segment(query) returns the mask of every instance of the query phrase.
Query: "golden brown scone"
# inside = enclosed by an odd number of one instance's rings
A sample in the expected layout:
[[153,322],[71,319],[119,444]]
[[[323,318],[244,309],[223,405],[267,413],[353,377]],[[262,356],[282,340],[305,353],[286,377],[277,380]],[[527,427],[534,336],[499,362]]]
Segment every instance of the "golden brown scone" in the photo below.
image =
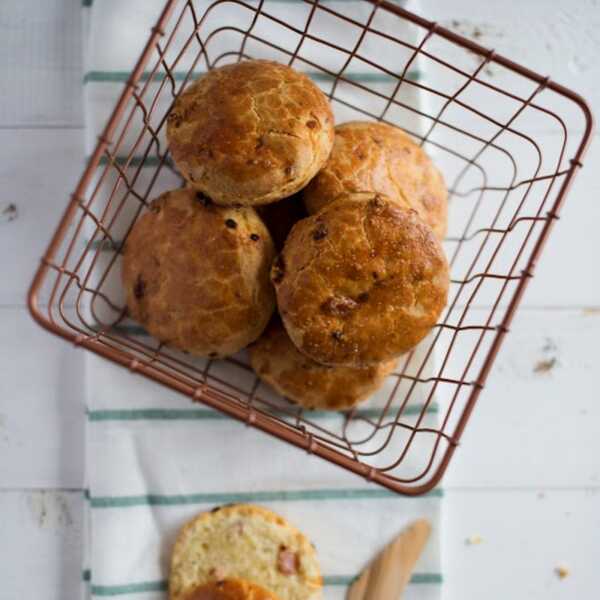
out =
[[247,581],[234,579],[212,582],[191,589],[183,598],[183,600],[280,600],[273,594],[257,585]]
[[187,600],[187,594],[197,586],[229,578],[240,579],[253,583],[275,594],[281,600],[321,600],[322,580],[315,550],[306,537],[283,518],[264,507],[240,504],[219,507],[208,513],[201,514],[184,526],[179,533],[172,554],[169,588],[170,600]]
[[447,228],[447,190],[442,175],[424,151],[401,129],[382,123],[356,121],[337,125],[334,145],[329,160],[303,192],[308,212],[313,215],[344,192],[374,191],[384,194],[394,201],[411,206],[434,231],[438,238],[443,239]]
[[130,316],[139,322],[154,336],[165,343],[201,356],[218,357],[232,355],[259,337],[269,320],[274,308],[274,291],[269,279],[269,271],[274,255],[273,242],[263,222],[252,208],[230,208],[217,206],[190,188],[165,193],[151,203],[150,210],[138,219],[127,238],[123,259],[122,276]]
[[270,204],[258,207],[257,210],[270,232],[277,250],[281,250],[294,224],[300,220],[308,216],[300,194],[295,195]]
[[261,337],[249,347],[251,365],[260,378],[282,395],[306,408],[312,409],[343,410],[351,408],[374,393],[383,383],[385,379],[394,369],[397,360],[390,360],[360,368],[326,366],[318,363],[301,353],[292,342],[279,319],[273,319]]
[[168,118],[167,137],[174,161],[181,173],[195,189],[203,192],[220,205],[261,205],[289,196],[302,189],[324,164],[332,148],[334,132],[333,115],[326,97],[308,77],[287,66],[272,61],[254,60],[214,69],[192,84],[178,97]]
[[448,265],[441,245],[431,230],[412,209],[404,209],[381,195],[373,193],[356,193],[342,196],[316,214],[296,224],[272,270],[272,280],[275,284],[280,315],[293,343],[305,354],[320,363],[342,366],[363,366],[394,358],[416,345],[436,323],[446,303],[449,283]]

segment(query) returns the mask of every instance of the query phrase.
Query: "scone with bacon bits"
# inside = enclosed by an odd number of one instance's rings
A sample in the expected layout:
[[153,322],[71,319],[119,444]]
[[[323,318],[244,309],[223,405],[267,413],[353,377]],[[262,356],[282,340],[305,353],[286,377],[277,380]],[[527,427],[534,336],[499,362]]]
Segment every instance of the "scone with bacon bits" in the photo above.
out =
[[260,378],[285,397],[308,409],[347,410],[366,399],[378,389],[395,367],[396,360],[390,360],[359,368],[327,366],[316,362],[299,351],[290,339],[279,319],[273,319],[261,337],[249,347],[251,365]]
[[191,186],[223,205],[257,205],[266,204],[291,195],[303,188],[325,163],[333,146],[334,128],[333,112],[325,95],[307,76],[285,65],[265,60],[250,60],[214,69],[193,83],[176,99],[167,124],[168,143],[176,166]]
[[369,191],[386,195],[394,202],[413,208],[433,230],[440,240],[445,236],[447,227],[447,189],[442,175],[427,154],[409,135],[399,128],[383,123],[360,121],[354,121],[338,125],[335,129],[335,139],[333,149],[325,166],[303,191],[305,202],[310,214],[316,213],[343,193]]
[[130,316],[144,326],[150,334],[166,344],[197,355],[215,358],[234,354],[259,337],[270,319],[275,303],[273,288],[269,280],[269,273],[275,250],[270,234],[255,210],[249,207],[224,207],[215,205],[204,196],[191,189],[180,189],[165,193],[151,203],[149,210],[137,220],[127,238],[123,255],[122,276]]
[[377,193],[356,193],[342,196],[316,214],[297,223],[287,239],[283,250],[274,264],[271,277],[276,289],[278,309],[289,336],[299,350],[317,362],[335,366],[362,367],[398,357],[421,341],[436,323],[446,303],[449,284],[448,265],[441,245],[429,226],[423,222],[414,210],[404,208]]
[[306,537],[283,518],[265,508],[251,505],[229,505],[201,514],[183,526],[178,536],[173,550],[169,583],[170,600],[187,600],[187,594],[198,586],[229,579],[241,579],[257,585],[273,593],[281,600],[321,600],[322,580],[315,550]]

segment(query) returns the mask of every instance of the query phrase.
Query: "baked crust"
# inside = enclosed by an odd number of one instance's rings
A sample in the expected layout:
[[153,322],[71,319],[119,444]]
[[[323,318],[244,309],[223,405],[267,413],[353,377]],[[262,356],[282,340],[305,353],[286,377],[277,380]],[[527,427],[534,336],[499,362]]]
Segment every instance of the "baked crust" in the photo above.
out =
[[383,123],[354,121],[338,125],[335,129],[336,134],[333,149],[327,163],[303,192],[306,208],[311,215],[317,212],[344,192],[372,191],[387,195],[393,201],[412,207],[434,231],[438,238],[443,239],[447,229],[447,191],[442,175],[424,151],[402,129]]
[[127,239],[123,256],[122,277],[130,316],[139,322],[153,335],[164,343],[200,356],[219,357],[233,354],[258,338],[268,323],[274,308],[274,291],[268,277],[275,251],[270,234],[254,209],[248,207],[234,208],[217,206],[192,189],[182,189],[165,193],[151,203],[150,209],[137,220]]
[[178,97],[168,118],[167,138],[174,161],[184,178],[196,189],[222,205],[255,205],[266,204],[291,195],[303,188],[325,163],[333,146],[334,126],[333,114],[326,96],[308,77],[285,65],[265,60],[251,60],[214,69],[193,83]]
[[255,584],[247,581],[236,579],[230,579],[221,581],[211,582],[192,589],[184,596],[183,600],[279,600],[274,594]]
[[412,209],[405,209],[376,193],[356,193],[343,195],[316,214],[297,223],[292,230],[280,255],[274,264],[271,276],[276,289],[279,312],[292,342],[305,354],[317,362],[330,365],[358,367],[392,359],[415,346],[436,323],[446,303],[449,283],[448,265],[440,243],[431,230]]
[[390,360],[360,368],[340,367],[333,367],[320,364],[300,352],[292,342],[279,319],[273,319],[261,337],[249,347],[251,365],[260,378],[285,397],[308,409],[343,410],[349,409],[366,399],[380,387],[396,365],[396,360]]

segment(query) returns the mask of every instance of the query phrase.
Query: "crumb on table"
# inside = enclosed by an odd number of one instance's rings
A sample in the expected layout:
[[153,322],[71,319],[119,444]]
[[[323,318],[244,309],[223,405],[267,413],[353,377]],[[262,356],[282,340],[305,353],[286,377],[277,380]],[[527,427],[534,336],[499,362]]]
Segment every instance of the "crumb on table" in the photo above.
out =
[[557,362],[556,358],[552,357],[552,358],[538,361],[534,367],[534,373],[546,373],[552,370],[556,366]]
[[564,579],[570,575],[570,571],[567,567],[563,565],[560,565],[554,568],[555,573],[560,580]]
[[477,545],[482,543],[483,539],[480,535],[476,534],[469,536],[465,541],[466,545]]

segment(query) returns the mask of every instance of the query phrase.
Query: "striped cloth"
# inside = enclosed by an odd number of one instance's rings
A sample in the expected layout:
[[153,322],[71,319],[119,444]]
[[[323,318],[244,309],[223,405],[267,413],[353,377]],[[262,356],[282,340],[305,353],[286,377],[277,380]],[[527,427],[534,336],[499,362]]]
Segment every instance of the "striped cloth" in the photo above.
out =
[[[178,527],[199,512],[230,501],[260,503],[280,513],[305,532],[317,547],[323,570],[326,600],[344,599],[347,586],[375,553],[414,519],[425,516],[432,522],[433,534],[405,595],[405,599],[439,599],[441,591],[439,532],[442,489],[419,498],[402,497],[364,481],[354,475],[200,405],[88,353],[86,360],[86,396],[87,416],[86,461],[87,492],[86,545],[83,574],[85,596],[130,596],[138,600],[155,600],[166,597],[169,555]],[[87,149],[90,153],[161,8],[164,0],[84,0],[86,133]],[[327,427],[327,421],[342,418],[337,414],[319,413],[313,417]],[[295,11],[301,0],[267,0],[286,5],[287,11]],[[423,400],[416,397],[407,412],[417,415]],[[426,419],[435,427],[436,405],[431,405]],[[368,80],[373,75],[350,70],[352,77]],[[351,0],[338,0],[338,4],[356,4],[356,11],[363,6]],[[166,188],[172,181],[158,182]]]

